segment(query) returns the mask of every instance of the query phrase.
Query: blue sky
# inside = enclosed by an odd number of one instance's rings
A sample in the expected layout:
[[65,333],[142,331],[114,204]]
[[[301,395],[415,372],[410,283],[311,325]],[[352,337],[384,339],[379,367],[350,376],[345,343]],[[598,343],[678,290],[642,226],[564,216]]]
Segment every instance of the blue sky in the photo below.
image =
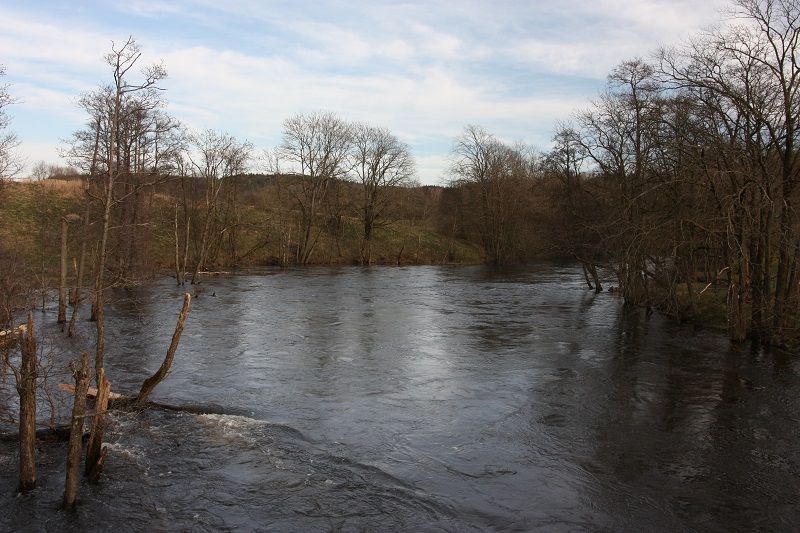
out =
[[56,150],[87,120],[74,101],[83,92],[111,81],[111,72],[102,59],[114,42],[122,43],[131,35],[143,49],[142,65],[163,60],[170,77],[162,84],[170,113],[194,130],[217,129],[253,143],[257,152],[279,145],[282,120],[299,112],[330,111],[345,119],[387,127],[413,150],[421,183],[437,184],[445,177],[452,140],[469,124],[480,125],[503,140],[525,142],[545,151],[549,148],[555,122],[588,105],[603,88],[608,73],[621,61],[646,56],[658,46],[676,44],[683,38],[715,23],[724,0],[463,0],[354,1],[160,0],[95,1],[1,0],[0,7],[0,64],[4,64],[11,94],[21,102],[7,109],[29,168],[38,161],[64,165]]

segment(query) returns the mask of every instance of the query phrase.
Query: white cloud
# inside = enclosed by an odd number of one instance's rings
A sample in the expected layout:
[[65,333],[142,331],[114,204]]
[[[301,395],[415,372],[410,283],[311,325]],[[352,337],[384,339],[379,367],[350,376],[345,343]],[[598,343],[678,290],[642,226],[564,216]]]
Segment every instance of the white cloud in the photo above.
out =
[[[63,7],[56,15],[37,6],[0,7],[4,25],[0,41],[14,94],[24,101],[12,124],[25,144],[44,143],[49,137],[55,145],[84,124],[73,101],[81,92],[111,80],[101,57],[110,50],[111,40],[133,35],[143,48],[142,65],[163,59],[170,76],[164,83],[170,112],[194,129],[215,128],[261,144],[259,148],[277,144],[283,119],[298,112],[322,110],[335,112],[345,119],[365,121],[388,127],[420,154],[420,179],[435,182],[446,166],[443,162],[452,139],[467,124],[480,124],[502,139],[526,141],[546,149],[552,125],[596,95],[609,71],[621,61],[648,54],[658,44],[670,44],[691,31],[712,23],[718,1],[668,0],[591,0],[570,2],[409,0],[400,3],[332,0],[314,3],[242,1],[221,3],[208,0],[136,0],[121,5],[90,1],[79,5],[77,14]],[[41,125],[44,114],[58,118]]]

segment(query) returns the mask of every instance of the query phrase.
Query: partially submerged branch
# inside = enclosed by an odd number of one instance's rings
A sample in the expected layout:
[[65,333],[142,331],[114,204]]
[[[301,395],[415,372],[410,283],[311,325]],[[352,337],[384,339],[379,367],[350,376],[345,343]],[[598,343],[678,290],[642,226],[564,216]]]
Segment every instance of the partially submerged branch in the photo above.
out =
[[171,344],[164,360],[158,371],[144,382],[135,402],[137,404],[142,404],[147,402],[148,396],[157,385],[167,376],[179,343],[180,337],[182,333],[185,319],[188,312],[191,297],[189,293],[185,294],[183,307],[180,313],[176,327],[173,335]]

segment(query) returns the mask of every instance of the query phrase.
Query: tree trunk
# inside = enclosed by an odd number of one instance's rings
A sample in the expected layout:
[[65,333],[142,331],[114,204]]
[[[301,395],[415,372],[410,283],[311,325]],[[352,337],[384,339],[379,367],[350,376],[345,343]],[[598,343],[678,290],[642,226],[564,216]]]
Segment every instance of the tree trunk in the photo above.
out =
[[[81,238],[80,260],[77,275],[75,294],[75,301],[68,329],[67,336],[72,337],[77,314],[80,307],[81,299],[81,293],[85,269],[85,264],[87,243],[88,239],[91,205],[89,192],[90,188],[90,178],[95,174],[97,162],[99,146],[100,128],[100,119],[98,118],[91,166],[89,176],[85,177],[84,186],[85,208],[83,222],[83,230]],[[92,318],[96,315],[92,311]]]
[[591,275],[595,285],[595,292],[598,293],[602,292],[603,290],[602,284],[598,273],[596,265],[590,263],[588,266],[589,271]]
[[68,220],[64,217],[61,218],[61,266],[59,292],[59,302],[57,323],[62,325],[66,324],[67,288],[67,248],[68,226]]
[[178,218],[178,207],[177,203],[175,207],[174,228],[175,254],[175,269],[177,284],[179,285],[183,284],[183,281],[181,273],[180,258],[180,250]]
[[[102,233],[95,284],[95,315],[96,329],[95,374],[95,379],[98,380],[100,375],[100,371],[103,367],[104,351],[104,309],[105,275],[108,237],[110,228],[111,218],[111,210],[113,199],[112,189],[113,183],[109,177],[109,183],[106,192],[103,219]],[[100,384],[96,381],[99,390]]]
[[181,265],[181,275],[182,283],[185,284],[186,279],[186,275],[188,260],[189,251],[190,229],[190,218],[187,213],[186,215],[184,237],[184,244],[183,255]]
[[594,287],[589,277],[589,274],[587,266],[585,262],[581,261],[582,270],[584,275],[584,277],[589,289],[593,290],[595,288]]
[[208,234],[210,230],[211,211],[209,211],[204,225],[201,240],[198,260],[195,266],[191,281],[192,285],[199,283],[200,279],[199,272],[203,268],[208,250]]
[[144,382],[136,399],[136,404],[142,404],[146,402],[150,393],[166,376],[169,370],[179,343],[180,337],[182,333],[185,319],[188,311],[191,298],[190,294],[186,292],[184,301],[172,339],[171,344],[164,360],[158,371]]
[[735,284],[730,284],[727,298],[728,302],[729,317],[728,322],[729,338],[734,342],[742,342],[746,340],[747,336],[747,327],[744,315],[745,311],[743,302],[744,292],[740,286]]
[[22,355],[21,367],[17,381],[20,403],[19,437],[20,441],[20,481],[18,491],[24,492],[34,488],[36,483],[35,465],[36,417],[36,343],[34,334],[32,313],[29,311],[27,331],[21,334],[20,343]]
[[74,511],[78,491],[79,473],[84,418],[86,409],[86,401],[90,378],[90,372],[88,360],[88,352],[83,352],[80,369],[73,368],[73,376],[76,382],[69,442],[67,456],[67,467],[65,491],[62,508],[67,511]]
[[72,337],[77,316],[81,302],[81,294],[82,290],[86,259],[87,235],[89,228],[89,221],[90,207],[88,199],[84,216],[83,234],[81,238],[81,243],[80,256],[77,275],[77,280],[75,290],[75,298],[73,306],[72,314],[68,328],[67,336]]
[[106,414],[109,398],[110,388],[110,384],[105,374],[104,369],[100,369],[100,374],[96,379],[98,386],[98,392],[95,402],[95,411],[92,421],[92,427],[86,455],[85,473],[89,477],[90,483],[96,483],[103,468],[105,450],[102,445],[103,438],[106,420]]

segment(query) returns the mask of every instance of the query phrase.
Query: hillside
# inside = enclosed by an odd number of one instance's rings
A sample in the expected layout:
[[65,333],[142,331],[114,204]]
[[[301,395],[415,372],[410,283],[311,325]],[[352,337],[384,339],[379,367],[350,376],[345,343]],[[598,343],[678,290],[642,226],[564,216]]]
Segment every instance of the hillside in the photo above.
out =
[[[138,278],[174,268],[176,225],[182,255],[188,220],[188,244],[187,269],[193,268],[205,219],[202,188],[198,184],[169,180],[155,186],[143,188],[133,197],[123,199],[115,209],[121,213],[119,222],[111,228],[112,267],[121,278]],[[14,272],[35,285],[55,286],[59,269],[61,218],[70,214],[75,220],[83,216],[85,204],[81,180],[75,179],[48,179],[36,182],[7,182],[0,196],[0,243],[4,272]],[[294,254],[301,214],[292,208],[291,201],[272,176],[249,175],[240,177],[235,195],[214,214],[213,241],[205,267],[210,269],[292,264],[296,262]],[[432,264],[485,262],[485,255],[479,246],[440,230],[448,225],[441,212],[442,188],[420,187],[401,190],[390,220],[382,220],[372,235],[371,264]],[[315,246],[309,264],[360,264],[363,231],[354,208],[340,205],[335,210],[328,208],[315,226]],[[101,215],[99,201],[92,201],[90,227],[84,230],[79,219],[69,225],[68,252],[71,272],[79,254],[81,236],[86,235],[91,243],[96,242],[98,221]]]

